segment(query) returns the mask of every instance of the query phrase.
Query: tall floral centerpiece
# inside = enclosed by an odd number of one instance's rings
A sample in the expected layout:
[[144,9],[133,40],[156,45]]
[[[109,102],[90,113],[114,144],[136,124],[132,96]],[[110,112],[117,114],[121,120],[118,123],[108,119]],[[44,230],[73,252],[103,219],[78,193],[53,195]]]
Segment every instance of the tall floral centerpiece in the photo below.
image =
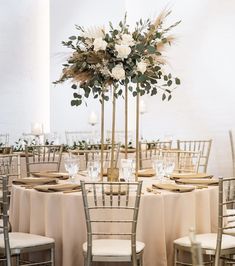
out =
[[[174,37],[168,33],[181,22],[179,21],[167,27],[164,26],[164,20],[172,12],[168,11],[163,11],[153,22],[148,18],[145,22],[141,19],[137,22],[133,31],[131,31],[125,16],[116,29],[110,21],[108,29],[98,27],[87,29],[77,25],[78,35],[69,37],[68,41],[63,41],[62,44],[72,50],[71,55],[63,66],[62,74],[59,80],[54,82],[55,84],[70,80],[74,91],[71,106],[78,106],[86,102],[87,98],[92,97],[99,100],[101,104],[101,142],[104,143],[104,108],[105,102],[110,100],[112,94],[112,144],[111,167],[111,181],[116,179],[113,174],[114,166],[115,120],[116,100],[119,97],[124,97],[125,101],[125,146],[127,150],[127,137],[128,123],[127,119],[128,105],[128,93],[136,98],[136,176],[137,178],[138,166],[139,114],[139,97],[148,94],[152,96],[160,94],[163,101],[171,99],[173,90],[180,84],[180,79],[173,76],[165,70],[166,61],[165,56],[165,47],[173,42]],[[101,145],[101,166],[103,158],[103,145]],[[103,176],[103,167],[101,167],[101,176]]]

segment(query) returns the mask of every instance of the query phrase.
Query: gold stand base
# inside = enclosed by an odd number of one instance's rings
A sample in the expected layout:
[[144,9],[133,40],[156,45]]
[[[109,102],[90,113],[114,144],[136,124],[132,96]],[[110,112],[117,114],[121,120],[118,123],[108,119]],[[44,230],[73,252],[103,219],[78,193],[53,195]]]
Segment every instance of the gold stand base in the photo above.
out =
[[107,177],[108,181],[118,182],[119,180],[119,168],[115,168],[111,169],[113,168],[108,168],[107,171]]

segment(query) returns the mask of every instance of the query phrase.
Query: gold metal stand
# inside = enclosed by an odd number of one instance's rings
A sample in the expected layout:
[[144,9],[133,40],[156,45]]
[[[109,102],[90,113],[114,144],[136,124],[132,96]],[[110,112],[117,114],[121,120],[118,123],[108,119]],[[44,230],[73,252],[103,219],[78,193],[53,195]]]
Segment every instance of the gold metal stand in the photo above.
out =
[[128,152],[127,154],[128,148],[128,86],[126,83],[125,88],[125,159],[129,158],[128,157]]
[[139,163],[139,96],[140,98],[138,90],[139,86],[139,84],[137,84],[137,88],[136,105],[136,165],[135,180],[138,181],[138,177]]
[[101,170],[100,168],[101,181],[103,181],[103,175],[104,173],[103,168],[104,147],[104,100],[102,97],[101,102],[101,166],[100,164]]

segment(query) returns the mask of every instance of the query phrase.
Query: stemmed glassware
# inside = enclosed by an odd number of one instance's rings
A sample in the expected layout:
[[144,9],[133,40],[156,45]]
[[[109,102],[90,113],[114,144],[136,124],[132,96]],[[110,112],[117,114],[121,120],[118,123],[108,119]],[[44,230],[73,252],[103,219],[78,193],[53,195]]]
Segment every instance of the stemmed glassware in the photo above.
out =
[[125,181],[129,182],[134,181],[133,178],[133,170],[134,164],[132,159],[121,159],[121,163],[122,175],[125,180]]
[[79,161],[77,157],[74,157],[70,156],[66,158],[65,157],[64,162],[65,168],[69,175],[69,181],[73,183],[75,183],[75,178],[79,170]]
[[91,181],[95,182],[99,181],[100,167],[100,162],[97,160],[90,160],[92,161],[88,161],[87,166],[87,170],[88,176],[91,180]]
[[155,169],[156,173],[157,179],[161,182],[167,181],[168,182],[170,177],[174,170],[175,166],[175,162],[173,158],[169,157],[165,157],[165,158],[160,157],[158,158],[153,160],[153,168]]

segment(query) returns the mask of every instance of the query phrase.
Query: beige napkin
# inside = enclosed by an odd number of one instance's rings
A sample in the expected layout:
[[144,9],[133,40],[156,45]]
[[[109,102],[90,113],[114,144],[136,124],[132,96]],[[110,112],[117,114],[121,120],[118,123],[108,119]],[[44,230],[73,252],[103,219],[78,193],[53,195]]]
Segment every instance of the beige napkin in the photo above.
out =
[[155,170],[150,168],[151,169],[147,169],[139,170],[138,172],[138,176],[143,177],[151,177],[155,176],[156,173]]
[[37,172],[31,173],[33,176],[38,177],[56,178],[63,179],[68,179],[69,177],[68,173],[56,172],[48,172],[44,171],[46,172]]
[[18,178],[20,179],[15,179],[11,182],[14,184],[19,185],[37,185],[52,184],[56,184],[57,182],[57,181],[55,178],[54,180],[50,178]]
[[181,186],[176,184],[166,183],[156,183],[158,184],[153,184],[152,187],[154,188],[166,190],[174,192],[189,192],[194,190],[196,188],[192,186]]
[[204,173],[173,173],[170,177],[170,178],[175,179],[190,179],[211,178],[214,176],[212,175],[211,175]]
[[218,185],[218,179],[209,179],[203,178],[205,179],[176,179],[175,182],[182,184],[186,184],[201,185]]
[[77,184],[59,184],[55,185],[51,185],[35,186],[34,189],[35,189],[42,192],[59,192],[70,191],[77,190],[81,189],[81,186]]

